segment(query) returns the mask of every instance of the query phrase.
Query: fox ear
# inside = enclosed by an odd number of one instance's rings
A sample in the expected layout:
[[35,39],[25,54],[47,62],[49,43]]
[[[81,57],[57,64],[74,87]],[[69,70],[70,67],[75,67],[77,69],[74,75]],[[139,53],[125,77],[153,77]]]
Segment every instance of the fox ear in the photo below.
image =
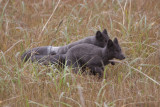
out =
[[104,28],[103,33],[108,35],[106,28],[105,30]]
[[111,39],[109,39],[107,44],[108,48],[112,47],[114,45]]
[[103,39],[103,36],[101,32],[99,31],[97,31],[96,34],[96,39],[100,40]]
[[114,43],[118,44],[118,39],[116,37],[114,40]]

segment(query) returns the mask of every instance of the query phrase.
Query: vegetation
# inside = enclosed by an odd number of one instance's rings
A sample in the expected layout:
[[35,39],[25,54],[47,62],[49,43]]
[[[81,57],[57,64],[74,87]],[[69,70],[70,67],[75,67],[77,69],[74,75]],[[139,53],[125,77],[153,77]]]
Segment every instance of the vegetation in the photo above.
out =
[[[156,107],[160,106],[160,28],[160,0],[0,0],[0,106],[5,107],[65,107],[133,107],[137,106],[142,107]],[[116,66],[109,65],[105,67],[105,73],[104,78],[99,80],[98,76],[94,76],[87,74],[79,74],[77,75],[71,72],[71,69],[67,67],[63,70],[59,70],[54,67],[50,66],[49,67],[29,62],[23,64],[20,58],[21,54],[26,50],[34,47],[50,45],[55,46],[64,45],[91,35],[94,35],[97,30],[102,30],[106,28],[111,38],[117,37],[126,56],[125,61],[117,61]]]

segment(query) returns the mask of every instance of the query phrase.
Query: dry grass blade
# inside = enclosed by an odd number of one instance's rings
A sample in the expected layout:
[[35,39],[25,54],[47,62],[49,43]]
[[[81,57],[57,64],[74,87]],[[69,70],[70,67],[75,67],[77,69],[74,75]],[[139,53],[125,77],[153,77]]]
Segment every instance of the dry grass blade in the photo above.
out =
[[53,16],[60,3],[61,0],[59,0],[52,13],[47,21],[43,27],[39,35],[38,39],[40,39],[43,32],[49,22]]
[[77,86],[79,94],[82,107],[85,107],[85,102],[82,91],[82,87],[79,85]]
[[160,86],[160,83],[155,80],[147,75],[141,71],[129,65],[127,61],[126,63],[128,64],[126,64],[120,61],[116,60],[109,60],[112,61],[116,63],[121,63],[127,66],[132,69],[133,69],[141,74],[149,79],[155,83]]
[[[2,54],[4,55],[8,52],[15,46],[21,42],[23,42],[23,40],[20,40],[18,41],[12,45],[9,49],[8,49]],[[1,56],[1,58],[2,58],[2,57]]]

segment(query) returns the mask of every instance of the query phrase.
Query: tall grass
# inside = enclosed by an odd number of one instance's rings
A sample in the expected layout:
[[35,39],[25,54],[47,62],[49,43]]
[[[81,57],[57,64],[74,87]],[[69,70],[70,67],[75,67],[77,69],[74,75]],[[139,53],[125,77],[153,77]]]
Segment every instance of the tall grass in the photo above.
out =
[[[156,107],[160,106],[160,36],[160,0],[88,0],[79,1],[77,0],[27,0],[1,0],[0,3],[0,106],[4,107],[8,106],[19,107],[32,107],[36,106],[49,107],[78,107],[76,106],[85,107],[133,107],[137,106],[144,107]],[[108,65],[105,68],[104,78],[99,80],[97,76],[92,76],[87,73],[75,75],[71,69],[66,66],[62,71],[51,65],[47,67],[36,63],[32,63],[28,62],[23,64],[20,59],[21,54],[26,50],[34,47],[50,45],[55,46],[65,45],[72,42],[83,38],[95,34],[97,30],[102,30],[106,28],[111,38],[117,37],[121,44],[123,50],[127,58],[123,62],[117,61],[116,66]]]

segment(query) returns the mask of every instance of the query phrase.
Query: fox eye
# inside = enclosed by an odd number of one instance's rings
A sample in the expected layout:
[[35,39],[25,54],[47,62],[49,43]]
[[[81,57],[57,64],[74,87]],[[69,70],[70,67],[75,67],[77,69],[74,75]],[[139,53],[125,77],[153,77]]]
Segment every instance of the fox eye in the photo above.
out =
[[116,50],[116,52],[119,52],[119,50]]

